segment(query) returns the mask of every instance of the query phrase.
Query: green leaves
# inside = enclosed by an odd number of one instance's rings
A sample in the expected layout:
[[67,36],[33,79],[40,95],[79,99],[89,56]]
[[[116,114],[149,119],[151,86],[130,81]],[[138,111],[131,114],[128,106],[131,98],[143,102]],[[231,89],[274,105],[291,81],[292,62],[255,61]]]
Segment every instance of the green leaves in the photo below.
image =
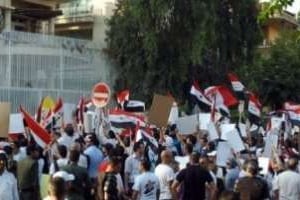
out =
[[194,79],[198,79],[205,85],[220,83],[224,80],[227,71],[252,62],[254,48],[260,41],[260,33],[257,21],[256,0],[242,0],[236,1],[214,0],[207,1],[191,0],[119,0],[115,14],[108,22],[107,41],[107,47],[106,51],[116,65],[119,75],[115,89],[130,88],[133,92],[134,98],[140,98],[150,103],[154,92],[164,93],[170,92],[179,100],[185,100],[183,94],[183,87],[187,87]]

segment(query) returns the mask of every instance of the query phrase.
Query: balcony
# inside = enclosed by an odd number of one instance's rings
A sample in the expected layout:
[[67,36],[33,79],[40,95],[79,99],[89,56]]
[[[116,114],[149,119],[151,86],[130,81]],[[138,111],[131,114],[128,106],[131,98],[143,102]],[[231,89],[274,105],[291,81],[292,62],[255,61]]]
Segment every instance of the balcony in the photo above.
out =
[[80,7],[75,7],[63,8],[59,8],[62,10],[63,14],[63,15],[56,18],[56,25],[61,25],[73,23],[92,22],[94,21],[94,17],[97,16],[103,16],[103,12],[102,9],[94,9],[94,7],[92,6],[82,6]]

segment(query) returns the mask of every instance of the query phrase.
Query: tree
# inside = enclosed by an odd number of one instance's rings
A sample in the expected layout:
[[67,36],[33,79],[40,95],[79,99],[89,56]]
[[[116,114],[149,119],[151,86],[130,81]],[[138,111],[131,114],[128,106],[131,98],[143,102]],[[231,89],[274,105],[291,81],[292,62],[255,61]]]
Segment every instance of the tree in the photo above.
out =
[[291,101],[300,102],[300,83],[299,79],[300,75],[300,48],[299,31],[293,31],[291,32],[285,32],[276,40],[274,44],[269,50],[269,56],[263,58],[261,55],[257,55],[255,64],[250,67],[246,66],[240,68],[238,72],[248,86],[253,90],[258,91],[263,101],[264,105],[270,105],[274,109],[280,109],[282,105],[285,101]]
[[276,12],[281,12],[289,6],[293,6],[292,5],[294,1],[295,0],[270,0],[266,5],[261,11],[259,17],[260,20],[262,21],[266,20],[270,16]]
[[257,0],[213,0],[209,1],[189,0],[141,0],[137,1],[127,0],[119,0],[114,14],[108,22],[107,41],[107,53],[115,63],[120,74],[115,89],[118,90],[126,87],[134,91],[135,98],[150,100],[154,92],[163,93],[171,92],[178,99],[185,100],[191,83],[195,79],[200,80],[203,86],[224,82],[227,71],[252,62],[254,49],[260,42],[260,31],[257,21]]

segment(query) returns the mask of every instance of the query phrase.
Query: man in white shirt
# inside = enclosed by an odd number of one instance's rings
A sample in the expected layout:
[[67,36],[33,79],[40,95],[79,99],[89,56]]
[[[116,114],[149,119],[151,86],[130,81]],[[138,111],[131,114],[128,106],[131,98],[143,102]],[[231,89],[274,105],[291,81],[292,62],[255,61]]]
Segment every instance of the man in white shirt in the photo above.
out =
[[70,148],[70,146],[74,143],[77,138],[79,138],[79,134],[75,132],[72,124],[67,124],[65,130],[65,131],[57,141],[60,145],[65,145],[69,150]]
[[14,175],[6,170],[7,162],[7,158],[5,154],[4,153],[0,153],[0,199],[11,200],[19,200],[18,190],[17,185],[17,181]]
[[273,188],[275,192],[276,199],[283,200],[291,200],[300,199],[300,173],[296,172],[298,165],[298,159],[296,158],[290,158],[288,162],[288,170],[279,174],[274,182]]
[[144,152],[144,144],[141,142],[136,142],[133,147],[134,154],[131,155],[126,159],[125,164],[125,170],[124,168],[125,177],[124,181],[125,185],[125,189],[130,196],[132,191],[131,192],[132,187],[134,184],[135,179],[140,173],[139,169],[140,163],[143,158]]
[[171,161],[172,163],[173,157],[172,152],[167,150],[166,150],[161,153],[161,160],[162,160],[161,164],[158,165],[155,170],[155,175],[158,177],[160,185],[160,194],[159,199],[162,200],[169,200],[174,199],[175,195],[173,194],[172,193],[172,188],[171,190],[172,183],[175,178],[175,174],[173,170],[170,166]]
[[150,172],[151,164],[150,162],[146,160],[142,160],[140,164],[140,169],[142,173],[142,174],[137,176],[134,183],[133,190],[133,194],[132,199],[135,200],[158,200],[159,198],[159,187],[160,187],[158,178],[156,177],[154,173]]

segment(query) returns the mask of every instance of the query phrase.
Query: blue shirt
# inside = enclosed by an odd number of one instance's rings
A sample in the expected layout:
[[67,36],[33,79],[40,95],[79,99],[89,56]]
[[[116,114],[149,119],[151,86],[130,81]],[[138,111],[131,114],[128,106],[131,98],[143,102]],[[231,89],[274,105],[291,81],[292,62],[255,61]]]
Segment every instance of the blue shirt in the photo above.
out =
[[84,154],[88,156],[89,159],[89,163],[88,172],[90,178],[97,178],[98,170],[97,170],[100,163],[102,162],[103,158],[103,154],[100,150],[100,149],[93,145],[91,146],[89,146],[84,152]]

